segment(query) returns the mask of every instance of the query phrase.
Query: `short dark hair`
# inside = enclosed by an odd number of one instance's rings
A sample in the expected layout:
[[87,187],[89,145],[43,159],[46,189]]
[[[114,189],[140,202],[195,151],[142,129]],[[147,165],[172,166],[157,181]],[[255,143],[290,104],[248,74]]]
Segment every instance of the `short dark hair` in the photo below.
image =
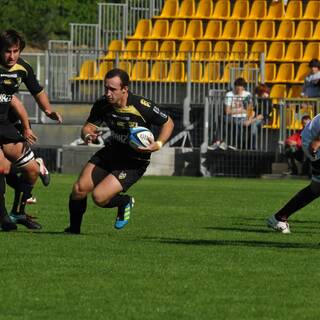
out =
[[259,83],[257,87],[255,89],[255,94],[260,97],[265,93],[270,94],[270,88],[264,83]]
[[129,76],[127,72],[123,70],[118,68],[115,68],[108,71],[105,76],[105,80],[108,79],[118,76],[120,78],[121,82],[121,84],[122,88],[126,86],[129,86],[130,80]]
[[246,87],[246,83],[247,84],[244,78],[240,77],[238,78],[234,81],[234,87],[239,86],[241,86]]
[[318,59],[315,58],[313,59],[309,62],[309,67],[311,68],[315,67],[320,68],[320,63]]
[[304,115],[301,119],[301,121],[310,120],[311,120],[311,119],[310,115]]
[[12,29],[9,29],[2,32],[1,31],[0,38],[0,50],[1,52],[6,50],[12,46],[16,45],[19,46],[20,51],[22,51],[25,47],[25,42],[23,38],[17,31]]

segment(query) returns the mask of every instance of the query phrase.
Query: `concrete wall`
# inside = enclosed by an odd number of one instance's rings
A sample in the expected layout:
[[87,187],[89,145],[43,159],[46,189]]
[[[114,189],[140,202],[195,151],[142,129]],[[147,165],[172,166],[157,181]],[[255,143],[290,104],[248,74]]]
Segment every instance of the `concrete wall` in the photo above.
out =
[[[198,175],[199,169],[199,150],[193,150],[189,148],[170,148],[164,147],[159,151],[152,154],[151,162],[145,175],[163,175],[167,176],[178,175],[186,175],[193,176]],[[81,169],[87,162],[92,155],[99,149],[98,147],[80,146],[63,146],[62,167],[62,173],[79,173]]]

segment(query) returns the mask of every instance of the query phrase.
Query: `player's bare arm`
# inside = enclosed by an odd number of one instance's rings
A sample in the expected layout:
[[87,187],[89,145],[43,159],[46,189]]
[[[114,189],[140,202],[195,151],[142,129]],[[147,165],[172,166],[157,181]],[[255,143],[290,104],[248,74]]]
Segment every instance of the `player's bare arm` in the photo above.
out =
[[18,116],[24,129],[23,133],[24,137],[29,144],[33,144],[37,141],[37,137],[33,132],[30,127],[28,116],[28,115],[22,103],[17,97],[13,96],[12,97],[12,101],[11,99],[10,106],[14,109]]
[[144,150],[142,151],[154,152],[160,150],[163,145],[167,142],[171,135],[174,127],[174,123],[170,117],[168,117],[168,119],[166,123],[165,123],[161,126],[159,134],[157,140],[153,141],[149,146],[145,148],[140,148]]
[[52,120],[59,122],[57,123],[62,123],[62,117],[59,113],[52,110],[47,93],[43,91],[41,93],[36,96],[35,95],[35,100],[36,100],[40,108],[46,115],[46,116]]
[[101,133],[98,131],[98,127],[92,123],[86,122],[82,129],[81,136],[81,137],[87,145],[88,144],[96,141],[98,137]]

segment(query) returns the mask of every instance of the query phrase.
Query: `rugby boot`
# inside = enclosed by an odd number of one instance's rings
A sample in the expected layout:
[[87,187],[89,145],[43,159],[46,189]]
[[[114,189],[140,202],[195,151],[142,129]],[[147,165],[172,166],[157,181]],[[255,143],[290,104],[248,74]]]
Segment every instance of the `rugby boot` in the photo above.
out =
[[121,229],[126,226],[129,222],[130,217],[132,209],[134,205],[134,201],[135,202],[133,197],[131,197],[129,203],[124,206],[122,206],[118,207],[118,212],[114,226],[117,229]]
[[17,230],[17,228],[16,224],[12,222],[8,214],[7,214],[0,217],[0,226],[3,231],[12,231]]
[[50,183],[50,173],[46,167],[43,159],[39,157],[35,159],[39,166],[39,176],[44,186],[48,186]]
[[34,222],[35,217],[33,217],[27,214],[17,214],[11,213],[10,216],[10,218],[14,223],[23,225],[27,228],[31,230],[38,230],[42,229],[42,225],[35,221]]

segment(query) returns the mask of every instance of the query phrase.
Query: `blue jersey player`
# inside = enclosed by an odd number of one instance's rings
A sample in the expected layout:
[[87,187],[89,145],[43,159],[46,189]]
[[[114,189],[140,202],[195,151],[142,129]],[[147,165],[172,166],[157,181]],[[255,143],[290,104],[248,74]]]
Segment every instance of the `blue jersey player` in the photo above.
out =
[[297,211],[307,205],[320,196],[320,113],[306,125],[301,134],[303,151],[310,160],[311,164],[312,174],[311,183],[306,187],[300,191],[283,207],[275,214],[267,219],[267,225],[277,231],[284,233],[290,233],[290,230],[288,222],[288,218]]

